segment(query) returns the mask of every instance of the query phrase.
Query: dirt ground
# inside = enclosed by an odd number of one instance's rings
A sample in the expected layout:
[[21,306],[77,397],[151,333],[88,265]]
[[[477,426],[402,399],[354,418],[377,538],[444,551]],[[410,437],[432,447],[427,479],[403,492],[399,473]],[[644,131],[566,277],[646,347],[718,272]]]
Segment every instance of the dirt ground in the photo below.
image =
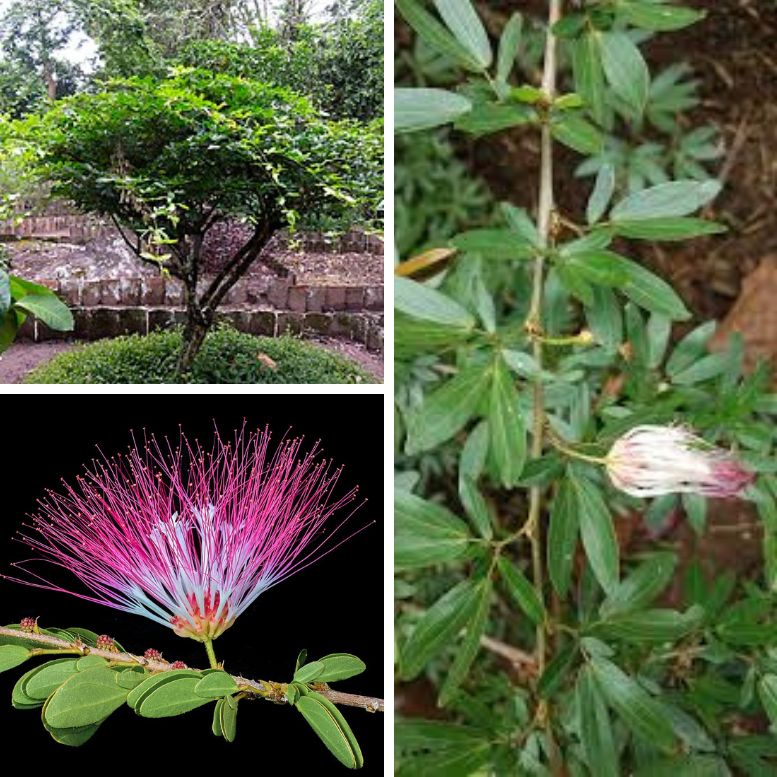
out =
[[[20,384],[27,373],[36,367],[48,361],[58,354],[74,347],[75,343],[63,341],[37,343],[22,341],[14,344],[0,356],[0,384]],[[382,383],[384,374],[383,359],[381,355],[369,351],[363,346],[355,343],[320,337],[311,339],[318,345],[341,356],[351,359]]]

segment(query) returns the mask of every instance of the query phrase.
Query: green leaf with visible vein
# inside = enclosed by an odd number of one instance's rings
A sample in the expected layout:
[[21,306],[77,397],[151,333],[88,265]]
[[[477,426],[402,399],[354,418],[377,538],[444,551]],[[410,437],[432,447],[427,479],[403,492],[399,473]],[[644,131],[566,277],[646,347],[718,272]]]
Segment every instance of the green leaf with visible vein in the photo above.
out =
[[467,98],[447,90],[434,88],[395,88],[394,93],[394,132],[410,132],[437,127],[452,122],[472,109],[472,104]]
[[581,741],[590,772],[598,777],[619,777],[620,773],[618,756],[614,741],[612,726],[608,711],[597,687],[589,667],[584,667],[579,674],[576,687],[576,695]]
[[491,47],[485,28],[470,0],[434,0],[435,5],[443,20],[456,39],[462,44],[484,70],[490,66],[493,58]]
[[519,481],[526,458],[526,427],[520,410],[519,396],[503,358],[497,358],[493,365],[492,379],[488,417],[492,454],[500,480],[505,488],[513,488]]
[[401,650],[401,676],[405,679],[412,679],[417,676],[428,662],[448,644],[469,621],[474,607],[478,599],[478,580],[463,580],[439,599],[429,608],[417,623],[413,631]]
[[467,525],[445,508],[421,498],[401,489],[396,489],[394,496],[395,518],[395,564],[402,568],[418,567],[455,560],[463,556],[467,551],[471,536]]
[[408,437],[405,450],[411,455],[427,451],[445,442],[462,429],[475,413],[490,376],[489,371],[480,366],[470,366],[462,369],[452,378],[448,380],[440,387],[426,395],[420,407],[411,414],[408,420]]
[[113,670],[103,668],[95,668],[73,675],[62,684],[46,704],[45,720],[48,725],[56,729],[63,729],[87,726],[101,722],[126,701],[129,692],[116,684]]
[[5,645],[0,647],[0,672],[2,672],[20,665],[31,657],[31,653],[29,649],[18,645]]
[[589,661],[597,684],[608,704],[618,715],[634,734],[650,744],[663,750],[671,750],[676,745],[676,738],[671,726],[660,704],[651,697],[644,688],[615,664],[600,656],[592,656]]
[[624,32],[610,31],[599,34],[601,49],[601,61],[606,79],[615,93],[631,107],[637,115],[641,115],[647,102],[650,80],[648,68],[637,46]]
[[592,569],[599,583],[607,593],[613,592],[618,584],[619,568],[619,549],[610,512],[599,489],[588,480],[571,476],[570,481],[575,497],[579,519],[582,542]]
[[507,590],[527,617],[535,624],[541,624],[545,619],[545,609],[542,600],[534,587],[525,576],[513,563],[503,556],[500,556],[497,566],[503,581]]
[[549,576],[552,584],[559,596],[564,597],[569,589],[574,555],[579,533],[579,521],[575,495],[570,480],[565,477],[559,484],[551,510],[547,546]]
[[335,706],[325,698],[315,693],[298,698],[295,707],[302,715],[332,754],[342,763],[349,768],[360,768],[363,764],[363,758],[358,745],[350,729]]

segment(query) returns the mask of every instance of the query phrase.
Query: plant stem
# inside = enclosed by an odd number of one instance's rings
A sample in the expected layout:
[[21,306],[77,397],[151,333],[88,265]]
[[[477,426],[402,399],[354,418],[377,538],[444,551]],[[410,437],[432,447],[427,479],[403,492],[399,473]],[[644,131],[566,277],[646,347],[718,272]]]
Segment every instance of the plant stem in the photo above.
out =
[[[538,229],[540,241],[540,250],[534,260],[532,294],[526,329],[542,336],[542,309],[544,278],[544,258],[546,250],[552,241],[551,228],[554,206],[553,180],[552,137],[548,119],[542,123],[538,216]],[[544,572],[542,550],[542,535],[540,522],[542,507],[542,491],[540,486],[531,486],[529,494],[529,511],[527,519],[527,535],[531,544],[532,563],[534,587],[543,600]],[[543,361],[543,343],[541,337],[533,337],[533,356],[538,368],[533,384],[533,411],[531,459],[540,458],[543,450],[545,421],[543,384],[541,376]],[[561,17],[561,0],[549,0],[548,23],[545,45],[542,86],[545,99],[551,104],[555,96],[557,60],[556,41],[551,28]],[[548,739],[552,774],[557,775],[563,774],[563,766],[560,762],[553,734],[549,708],[546,702],[541,702],[538,712]],[[546,665],[547,655],[547,624],[541,624],[537,627],[536,644],[538,675],[542,675]]]
[[214,669],[218,668],[218,664],[216,659],[212,640],[208,639],[204,641],[205,648],[211,668]]
[[[41,653],[38,648],[31,648],[32,655],[56,654],[98,655],[113,663],[140,666],[151,672],[170,671],[170,663],[161,660],[149,659],[129,653],[115,652],[111,650],[87,646],[79,642],[73,643],[61,638],[48,635],[23,632],[16,629],[0,627],[0,637],[9,637],[46,646]],[[232,675],[240,690],[254,697],[264,698],[277,703],[285,703],[286,683],[262,680],[252,680],[236,675]],[[337,705],[359,707],[371,712],[384,710],[384,700],[380,698],[338,692],[328,688],[318,689],[316,691]]]

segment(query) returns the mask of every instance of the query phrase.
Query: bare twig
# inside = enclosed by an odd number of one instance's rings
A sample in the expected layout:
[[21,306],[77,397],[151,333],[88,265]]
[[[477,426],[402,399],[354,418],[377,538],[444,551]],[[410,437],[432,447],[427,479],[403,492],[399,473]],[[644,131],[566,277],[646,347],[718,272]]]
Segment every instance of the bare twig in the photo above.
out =
[[[58,653],[82,655],[97,655],[115,664],[126,664],[132,666],[140,666],[151,673],[171,671],[171,664],[163,660],[149,659],[129,653],[115,652],[111,650],[89,646],[79,641],[74,643],[61,638],[48,635],[25,632],[15,629],[0,627],[0,636],[12,637],[40,644],[40,649],[32,648],[33,655],[51,654],[52,649]],[[240,690],[256,697],[260,697],[278,703],[285,703],[286,683],[261,680],[251,680],[238,675],[232,675]],[[337,705],[359,707],[371,712],[384,711],[384,699],[339,692],[322,685],[314,689]]]

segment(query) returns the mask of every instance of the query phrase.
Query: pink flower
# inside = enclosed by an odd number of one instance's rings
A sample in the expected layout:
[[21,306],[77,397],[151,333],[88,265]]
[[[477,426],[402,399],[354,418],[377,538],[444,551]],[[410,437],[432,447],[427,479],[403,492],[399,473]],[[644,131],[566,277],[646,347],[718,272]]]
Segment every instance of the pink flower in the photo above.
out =
[[26,561],[14,565],[24,573],[16,582],[74,594],[80,598],[146,617],[172,628],[177,634],[205,642],[222,634],[259,595],[336,547],[328,541],[353,513],[354,507],[328,536],[323,531],[332,516],[355,499],[357,488],[336,499],[333,494],[341,471],[319,457],[316,445],[303,456],[299,439],[284,439],[272,454],[268,450],[271,435],[267,429],[246,436],[241,429],[232,443],[224,443],[217,433],[212,451],[206,454],[196,441],[192,447],[183,435],[177,449],[167,443],[163,450],[152,437],[141,450],[136,444],[127,454],[99,460],[71,485],[64,484],[64,493],[49,491],[22,540],[42,556],[32,561],[47,561],[72,572],[91,594],[70,591],[29,570]]
[[728,497],[737,495],[753,480],[754,475],[743,467],[739,461],[727,451],[716,447],[696,436],[687,427],[644,425],[635,427],[615,441],[605,460],[607,471],[614,486],[632,496],[647,497],[679,492],[691,492],[714,497]]

